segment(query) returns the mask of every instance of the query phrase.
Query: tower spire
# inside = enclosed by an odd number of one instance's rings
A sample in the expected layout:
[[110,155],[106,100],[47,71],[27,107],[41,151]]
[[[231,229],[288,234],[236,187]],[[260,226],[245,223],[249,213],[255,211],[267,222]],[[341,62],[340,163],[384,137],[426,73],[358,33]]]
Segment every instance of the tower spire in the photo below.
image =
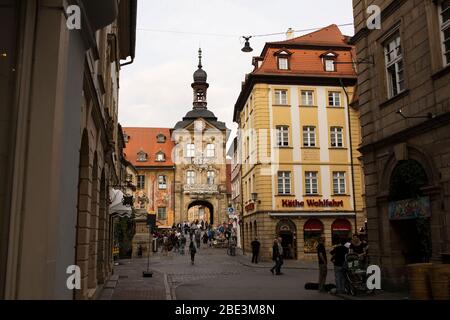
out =
[[198,69],[194,73],[193,77],[195,82],[191,84],[194,92],[194,98],[193,103],[194,109],[207,109],[207,90],[209,86],[207,82],[207,73],[203,70],[202,61],[202,50],[203,49],[199,48],[198,55],[199,60]]
[[201,69],[202,69],[203,65],[202,67],[202,50],[200,47],[198,52],[199,56],[199,63],[198,68]]

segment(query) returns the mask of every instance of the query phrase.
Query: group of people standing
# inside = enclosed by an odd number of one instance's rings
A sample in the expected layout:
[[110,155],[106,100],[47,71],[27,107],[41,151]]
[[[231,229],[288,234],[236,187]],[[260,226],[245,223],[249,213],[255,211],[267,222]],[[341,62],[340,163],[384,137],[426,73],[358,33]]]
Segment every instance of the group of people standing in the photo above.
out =
[[[330,252],[331,256],[331,261],[334,265],[334,269],[336,286],[336,293],[342,294],[346,292],[345,263],[347,254],[353,253],[358,255],[362,267],[366,268],[367,264],[368,245],[366,241],[358,234],[354,234],[351,241],[343,238],[332,241],[336,243]],[[319,292],[326,292],[325,286],[327,275],[328,267],[327,253],[325,247],[325,238],[321,237],[317,246],[317,251],[319,267]]]
[[195,264],[195,256],[197,252],[201,247],[202,240],[205,246],[211,246],[217,238],[222,238],[227,239],[230,244],[236,236],[232,226],[225,224],[225,223],[215,228],[207,222],[197,220],[191,223],[187,222],[179,223],[178,225],[174,225],[171,230],[165,231],[161,233],[154,233],[153,236],[157,241],[158,247],[160,247],[162,255],[167,255],[169,251],[183,255],[185,254],[185,250],[188,237],[189,241],[188,250],[191,257],[191,264]]

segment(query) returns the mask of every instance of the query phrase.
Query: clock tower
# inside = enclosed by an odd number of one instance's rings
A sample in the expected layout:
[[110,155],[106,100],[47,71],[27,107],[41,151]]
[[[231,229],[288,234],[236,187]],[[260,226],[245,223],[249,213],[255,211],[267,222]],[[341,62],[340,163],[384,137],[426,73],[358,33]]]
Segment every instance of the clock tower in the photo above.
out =
[[226,168],[226,143],[229,132],[225,124],[219,121],[212,111],[208,110],[207,93],[209,86],[207,82],[207,74],[202,65],[202,52],[200,48],[198,57],[199,61],[198,68],[193,75],[193,82],[191,86],[193,90],[193,107],[182,120],[177,123],[172,131],[172,138],[175,144],[173,155],[175,163],[175,186],[174,190],[175,206],[175,223],[202,221],[217,225],[228,221],[227,209],[229,203],[227,185],[228,180]]

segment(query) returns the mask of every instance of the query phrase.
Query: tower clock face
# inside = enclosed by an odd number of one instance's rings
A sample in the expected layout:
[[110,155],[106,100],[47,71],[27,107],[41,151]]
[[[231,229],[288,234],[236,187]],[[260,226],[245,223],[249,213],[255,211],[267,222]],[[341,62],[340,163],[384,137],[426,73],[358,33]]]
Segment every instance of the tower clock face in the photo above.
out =
[[203,121],[198,120],[198,121],[195,122],[195,130],[198,131],[203,131],[204,127],[204,125]]

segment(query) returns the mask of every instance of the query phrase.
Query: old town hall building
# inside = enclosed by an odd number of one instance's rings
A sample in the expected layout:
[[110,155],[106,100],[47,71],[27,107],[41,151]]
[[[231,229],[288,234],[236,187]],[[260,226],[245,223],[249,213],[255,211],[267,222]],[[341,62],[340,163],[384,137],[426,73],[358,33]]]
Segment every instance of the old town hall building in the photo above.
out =
[[[135,207],[145,210],[147,214],[156,215],[156,226],[163,229],[185,221],[201,220],[216,225],[227,221],[227,210],[229,203],[230,186],[226,167],[226,145],[228,130],[225,123],[219,121],[212,111],[207,109],[207,92],[209,85],[207,81],[207,73],[203,70],[201,50],[200,49],[198,70],[194,72],[193,93],[193,109],[188,112],[183,119],[176,124],[174,128],[124,128],[125,135],[129,135],[125,152],[128,159],[137,165],[138,173],[138,192],[135,197],[136,202]],[[145,198],[145,203],[139,201]]]

